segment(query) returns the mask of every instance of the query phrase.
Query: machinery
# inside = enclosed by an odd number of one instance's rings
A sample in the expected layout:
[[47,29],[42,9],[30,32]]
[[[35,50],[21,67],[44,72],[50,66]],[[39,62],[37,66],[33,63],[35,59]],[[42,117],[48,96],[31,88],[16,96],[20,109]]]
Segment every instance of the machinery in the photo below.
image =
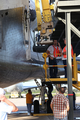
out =
[[53,30],[53,24],[52,20],[51,9],[53,9],[53,5],[50,6],[49,4],[49,0],[44,0],[46,1],[42,0],[41,0],[42,4],[42,9],[43,11],[41,15],[40,10],[39,0],[35,0],[36,11],[37,19],[37,28],[39,32],[40,30],[40,35],[41,39],[38,44],[50,44],[54,41],[50,40],[50,35],[52,34]]

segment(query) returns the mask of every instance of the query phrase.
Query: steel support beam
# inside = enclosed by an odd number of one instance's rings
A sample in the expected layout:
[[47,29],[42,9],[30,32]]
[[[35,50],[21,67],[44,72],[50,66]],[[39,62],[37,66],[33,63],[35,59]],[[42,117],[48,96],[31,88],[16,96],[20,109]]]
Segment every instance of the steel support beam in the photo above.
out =
[[[71,29],[80,39],[80,32],[71,22],[70,25]],[[66,20],[63,19],[59,17],[57,18],[60,20],[65,24],[66,24]]]
[[[67,72],[68,86],[68,94],[72,94],[72,71],[71,58],[71,34],[70,21],[71,21],[70,18],[70,13],[65,13],[66,15],[65,14],[66,18],[66,36],[67,50]],[[69,96],[70,107],[69,116],[69,120],[73,120],[73,96]]]
[[70,0],[72,1],[67,0],[63,1],[55,0],[54,9],[54,13],[56,16],[56,13],[60,13],[69,12],[80,12],[80,0]]
[[71,0],[66,0],[62,1],[62,0],[61,1],[55,0],[58,1],[58,5],[56,6],[62,7],[67,6],[65,7],[74,6],[79,6],[80,4],[80,0],[73,0],[69,1]]

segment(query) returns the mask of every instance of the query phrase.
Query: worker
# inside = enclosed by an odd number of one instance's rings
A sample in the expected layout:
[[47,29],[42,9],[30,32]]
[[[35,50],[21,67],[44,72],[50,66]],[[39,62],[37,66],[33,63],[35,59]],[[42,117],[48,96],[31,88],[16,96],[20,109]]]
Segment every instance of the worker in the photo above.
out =
[[[75,103],[76,97],[75,92],[73,92],[73,109],[76,110]],[[69,100],[68,96],[69,95],[66,96]]]
[[51,102],[50,106],[53,112],[54,116],[54,120],[67,120],[68,115],[67,114],[67,110],[68,112],[70,108],[69,107],[69,102],[68,97],[67,99],[64,95],[65,91],[65,88],[64,87],[60,87],[59,92],[58,94],[53,97]]
[[[49,59],[49,65],[57,65],[57,63],[56,59],[59,55],[60,57],[60,53],[62,52],[62,50],[60,46],[60,43],[56,41],[58,40],[54,40],[53,43],[53,45],[50,45],[47,50],[46,52],[47,52]],[[50,70],[50,78],[56,78],[57,76],[58,68],[56,67],[51,67],[49,68]]]
[[76,97],[75,92],[73,92],[73,109],[76,110],[75,103]]
[[[66,38],[63,39],[64,41],[65,46],[62,51],[62,56],[63,64],[66,65],[67,65],[66,60],[67,60],[66,49]],[[64,66],[65,72],[65,78],[67,78],[67,68],[68,67]],[[73,48],[71,44],[71,55],[73,58]]]
[[14,112],[18,111],[18,108],[10,101],[5,97],[5,92],[3,88],[0,88],[0,120],[7,120],[7,113],[11,114],[9,113]]
[[27,94],[26,95],[26,101],[28,113],[28,115],[31,115],[31,109],[33,101],[33,98],[31,90],[29,89]]

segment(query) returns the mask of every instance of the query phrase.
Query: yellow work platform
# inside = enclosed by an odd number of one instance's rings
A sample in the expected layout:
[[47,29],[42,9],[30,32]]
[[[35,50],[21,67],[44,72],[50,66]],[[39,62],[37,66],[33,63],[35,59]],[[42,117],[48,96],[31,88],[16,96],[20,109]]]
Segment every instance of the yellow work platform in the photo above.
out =
[[[66,66],[68,65],[47,65],[46,60],[46,59],[48,56],[48,54],[47,53],[43,53],[44,63],[43,68],[45,71],[45,82],[53,82],[55,84],[63,83],[61,84],[66,83],[67,83],[67,78],[48,78],[47,75],[47,70],[49,67],[53,67],[64,68],[64,66],[68,67]],[[72,69],[71,67],[72,71],[72,85],[79,90],[80,90],[80,81],[78,81],[78,73],[80,73],[80,71],[78,71],[77,66],[79,63],[80,65],[80,61],[76,61],[76,54],[74,54],[73,56]]]
[[53,113],[40,113],[38,114],[33,114],[33,116],[53,116]]
[[[52,82],[56,84],[57,82],[57,84],[60,83],[67,83],[67,78],[45,78],[45,82]],[[76,79],[74,78],[72,78],[72,82],[73,84],[77,83]]]

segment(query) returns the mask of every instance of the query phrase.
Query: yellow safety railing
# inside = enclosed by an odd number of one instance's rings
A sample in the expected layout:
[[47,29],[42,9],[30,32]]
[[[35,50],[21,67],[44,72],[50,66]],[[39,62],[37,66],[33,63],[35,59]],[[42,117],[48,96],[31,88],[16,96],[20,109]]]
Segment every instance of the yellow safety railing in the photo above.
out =
[[[80,61],[76,61],[78,62],[76,63],[80,65]],[[80,75],[80,71],[76,71],[79,73]]]
[[[47,65],[46,60],[46,59],[48,56],[48,54],[47,53],[43,53],[44,63],[43,67],[45,71],[45,80],[46,82],[53,81],[58,82],[56,81],[64,82],[62,81],[67,82],[67,78],[48,78],[47,75],[47,69],[50,67],[54,67],[65,68],[63,67],[68,65]],[[72,73],[73,77],[72,75],[72,81],[77,82],[78,81],[77,72],[77,65],[76,58],[76,54],[74,54],[73,59],[72,69]]]
[[[80,90],[80,81],[78,81],[78,78],[77,75],[75,73],[74,76],[77,77],[76,80],[77,78],[77,83],[76,84],[72,84],[73,86],[74,87],[79,90]],[[80,61],[76,61],[76,67],[77,69],[77,65],[80,64]],[[79,72],[76,68],[76,73],[79,73],[80,75],[80,70]],[[75,62],[74,63],[75,65]]]

